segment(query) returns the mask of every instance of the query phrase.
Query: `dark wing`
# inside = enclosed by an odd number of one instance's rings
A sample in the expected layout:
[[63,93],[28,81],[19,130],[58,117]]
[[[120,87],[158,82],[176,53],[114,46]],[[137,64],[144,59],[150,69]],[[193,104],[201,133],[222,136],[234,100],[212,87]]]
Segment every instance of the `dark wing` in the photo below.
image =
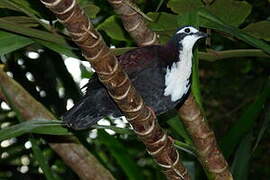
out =
[[143,98],[145,103],[149,106],[158,114],[164,113],[173,108],[180,102],[171,102],[170,96],[164,96],[165,82],[165,77],[167,66],[176,59],[177,54],[174,48],[170,46],[160,46],[154,45],[135,49],[128,52],[118,58],[120,63],[125,70],[128,74],[134,86],[139,93]]
[[151,65],[154,61],[155,57],[157,54],[157,46],[147,46],[149,47],[137,48],[127,52],[124,54],[118,57],[118,59],[121,65],[128,74],[139,71],[147,66]]
[[168,63],[174,59],[175,59],[176,54],[172,48],[168,48],[167,46],[154,45],[150,46],[140,47],[129,51],[122,55],[118,57],[118,59],[121,65],[128,74],[136,73],[140,72],[140,71],[152,66],[158,61],[163,66],[167,66]]

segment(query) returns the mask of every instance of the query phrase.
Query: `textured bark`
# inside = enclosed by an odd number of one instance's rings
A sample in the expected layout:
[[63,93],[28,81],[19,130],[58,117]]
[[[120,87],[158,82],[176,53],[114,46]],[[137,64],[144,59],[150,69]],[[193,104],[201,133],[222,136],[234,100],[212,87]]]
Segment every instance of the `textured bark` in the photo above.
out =
[[126,30],[131,36],[134,39],[138,46],[143,46],[156,44],[160,43],[158,41],[157,34],[149,29],[146,24],[144,20],[144,17],[138,12],[140,11],[138,7],[129,0],[106,0],[113,6],[116,13],[119,14],[122,20],[124,27]]
[[[79,177],[84,180],[94,179],[97,180],[112,180],[114,179],[110,172],[104,168],[92,154],[80,144],[76,137],[70,136],[56,136],[53,138],[53,142],[49,142],[50,147],[59,155],[70,168],[74,170]],[[43,106],[38,102],[28,93],[16,82],[12,79],[6,75],[2,68],[0,68],[0,96],[2,99],[7,100],[10,104],[24,120],[43,119],[48,119],[55,120],[56,118]]]
[[194,98],[191,94],[179,110],[179,113],[182,119],[184,124],[192,139],[197,152],[199,161],[200,161],[207,173],[211,179],[220,180],[228,180],[233,179],[229,169],[228,165],[217,144],[214,133],[210,128]]
[[[203,114],[200,109],[198,105],[195,101],[193,96],[191,94],[183,105],[179,110],[179,114],[187,128],[188,131],[193,140],[195,147],[197,150],[199,159],[206,171],[210,173],[207,174],[213,179],[221,180],[225,180],[232,179],[232,176],[229,170],[228,165],[216,142],[216,140],[213,132],[204,119]],[[135,14],[137,12],[130,8],[123,3],[123,0],[107,0],[112,3],[116,11],[121,17],[124,25],[130,27],[135,27],[136,24],[142,23],[143,19],[141,18],[137,18],[129,19],[124,16]],[[132,35],[132,36],[136,42],[141,42],[137,44],[139,46],[156,44],[158,42],[148,43],[151,42],[147,40],[147,35],[143,33],[139,33],[144,30],[148,33],[147,27],[142,27],[144,28],[137,27],[137,32],[136,36]],[[208,0],[207,3],[211,3],[213,0]],[[193,121],[194,118],[197,119]]]
[[119,64],[116,57],[111,52],[103,40],[100,34],[94,30],[93,26],[82,10],[74,0],[40,0],[44,5],[49,8],[66,27],[73,41],[82,49],[84,57],[91,63],[101,81],[106,87],[109,93],[122,111],[134,129],[135,132],[147,147],[147,151],[153,156],[158,164],[163,167],[165,173],[169,179],[190,179],[184,166],[180,162],[179,154],[173,146],[173,141],[160,127],[152,110],[144,104],[143,100],[132,85],[126,73],[122,69]]

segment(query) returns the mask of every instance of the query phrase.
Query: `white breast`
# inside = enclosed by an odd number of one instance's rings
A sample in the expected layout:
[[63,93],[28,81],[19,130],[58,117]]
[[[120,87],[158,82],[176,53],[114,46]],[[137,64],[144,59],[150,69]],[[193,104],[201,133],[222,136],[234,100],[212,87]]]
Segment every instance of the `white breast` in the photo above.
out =
[[165,77],[165,85],[166,87],[164,91],[164,95],[167,96],[171,96],[171,101],[175,102],[176,101],[180,99],[183,95],[187,93],[190,86],[189,82],[189,78],[191,74],[192,68],[192,48],[188,48],[190,49],[186,51],[180,51],[180,54],[179,59],[181,60],[172,64],[171,68],[167,67],[167,69]]

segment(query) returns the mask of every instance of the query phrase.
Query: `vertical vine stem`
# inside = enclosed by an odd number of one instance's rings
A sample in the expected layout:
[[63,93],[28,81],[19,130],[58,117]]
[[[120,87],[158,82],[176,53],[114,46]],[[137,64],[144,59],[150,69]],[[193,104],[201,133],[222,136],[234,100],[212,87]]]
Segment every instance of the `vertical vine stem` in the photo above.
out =
[[173,146],[173,139],[166,134],[160,127],[152,110],[144,104],[143,100],[132,85],[126,73],[121,68],[116,58],[107,47],[100,34],[94,30],[93,26],[83,11],[76,2],[75,0],[40,0],[44,5],[49,8],[66,27],[72,39],[82,50],[83,55],[91,64],[97,73],[100,80],[106,87],[109,93],[122,111],[134,129],[139,138],[146,146],[148,153],[154,157],[158,165],[162,167],[168,179],[190,179],[186,169],[180,162],[179,154]]
[[229,167],[226,161],[217,144],[216,139],[214,133],[210,128],[193,96],[190,95],[178,112],[193,141],[200,162],[204,168],[207,174],[210,179],[219,180],[232,180],[233,178],[230,171],[229,172]]
[[[193,140],[195,147],[197,151],[198,157],[206,172],[210,179],[221,180],[228,180],[233,179],[227,163],[217,144],[214,133],[207,123],[199,106],[194,99],[193,95],[190,95],[186,101],[178,111],[180,116],[184,123],[189,133]],[[115,12],[119,14],[123,22],[124,27],[127,30],[137,43],[138,46],[158,44],[158,41],[153,39],[149,41],[149,37],[154,37],[150,34],[154,34],[146,25],[143,18],[134,9],[138,9],[135,4],[132,4],[133,8],[126,5],[131,3],[123,3],[123,1],[130,1],[128,0],[106,0],[111,3],[114,8]],[[209,4],[213,2],[213,0],[205,0],[203,1]],[[136,25],[138,24],[143,24],[143,26]],[[130,32],[130,29],[135,30]],[[157,37],[159,35],[154,35]]]

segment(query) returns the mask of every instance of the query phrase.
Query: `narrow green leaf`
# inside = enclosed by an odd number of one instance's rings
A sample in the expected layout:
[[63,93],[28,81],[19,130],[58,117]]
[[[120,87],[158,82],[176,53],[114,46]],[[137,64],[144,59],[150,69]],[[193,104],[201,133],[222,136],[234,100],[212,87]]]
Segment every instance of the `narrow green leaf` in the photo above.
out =
[[19,49],[24,47],[33,43],[34,42],[30,39],[25,37],[10,33],[2,31],[0,31],[0,56],[4,55]]
[[[263,50],[267,53],[270,54],[270,45],[262,41],[257,39],[258,38],[253,37],[242,31],[237,28],[227,25],[220,19],[208,11],[207,11],[204,9],[200,9],[198,12],[199,16],[203,19],[200,19],[200,25],[204,27],[209,28],[215,29],[220,31],[228,33],[249,44],[252,46],[259,48]],[[211,25],[207,24],[205,24],[205,23],[204,19],[205,20],[209,21]]]
[[63,54],[69,57],[73,57],[79,59],[79,58],[73,51],[73,50],[77,50],[78,52],[78,49],[73,48],[68,45],[65,46],[53,43],[53,42],[46,41],[38,39],[35,39],[34,41],[41,45],[42,45],[60,54]]
[[223,151],[225,157],[229,157],[233,152],[243,136],[252,129],[256,120],[263,108],[265,103],[270,97],[270,80],[267,79],[266,85],[265,86],[261,93],[256,98],[255,102],[248,106],[238,121],[237,120],[234,124],[222,139],[221,142],[221,148]]
[[45,134],[52,135],[70,135],[70,134],[67,129],[62,126],[62,121],[53,120],[55,121],[49,120],[44,120],[38,119],[40,120],[34,120],[22,122],[13,126],[8,127],[0,130],[0,141],[14,137],[17,137],[27,133]]
[[[10,4],[11,4],[17,7],[20,11],[25,13],[26,14],[31,17],[37,16],[41,17],[40,13],[32,7],[32,5],[31,1],[26,0],[3,0]],[[4,1],[2,0],[0,0],[2,1]]]
[[186,143],[191,144],[192,144],[192,141],[189,136],[185,129],[183,124],[181,120],[180,120],[178,115],[176,115],[174,116],[168,120],[166,121],[169,125],[171,129],[172,129],[180,136],[184,139]]
[[266,110],[266,111],[263,123],[262,124],[257,137],[256,140],[254,147],[253,146],[252,151],[255,151],[264,134],[266,130],[270,127],[270,108],[269,106]]
[[248,179],[249,167],[249,162],[252,154],[251,150],[252,144],[252,132],[251,132],[247,134],[240,143],[236,151],[231,169],[231,171],[235,180],[246,180]]
[[17,26],[35,27],[37,27],[39,25],[33,18],[25,16],[4,16],[6,17],[2,17],[1,19],[6,21],[7,22],[11,22],[17,24]]
[[49,166],[47,158],[43,155],[42,151],[38,145],[38,141],[35,138],[31,137],[29,139],[32,145],[32,149],[33,151],[34,157],[38,162],[42,170],[45,175],[47,180],[56,180],[56,178],[55,178],[51,169]]
[[137,47],[126,47],[124,48],[113,48],[109,49],[115,54],[113,55],[119,56],[117,55],[121,55],[127,52],[128,51],[133,49]]
[[7,21],[1,18],[0,19],[0,29],[5,29],[3,30],[9,31],[23,35],[29,37],[40,39],[46,41],[52,42],[60,45],[67,46],[67,44],[65,40],[62,36],[51,33],[48,32],[35,29],[22,26],[18,27],[18,25]]
[[142,171],[128,153],[127,150],[127,148],[123,145],[114,137],[108,134],[102,130],[99,130],[98,133],[98,137],[101,142],[102,143],[106,145],[108,150],[110,151],[112,155],[116,160],[117,162],[126,174],[129,180],[136,180],[143,179],[143,177],[141,171]]
[[29,1],[25,0],[1,0],[0,3],[0,7],[7,8],[12,10],[21,12],[25,14],[30,17],[45,28],[45,29],[49,30],[48,25],[41,22],[40,20],[41,16],[40,12],[35,10],[32,6],[34,5],[32,4],[37,2],[30,3]]
[[114,126],[97,125],[94,125],[91,127],[98,129],[109,129],[115,131],[116,133],[123,134],[134,135],[134,132],[130,129],[126,128],[122,128]]
[[155,11],[156,12],[158,12],[160,8],[164,2],[164,0],[160,0],[160,1]]
[[190,145],[177,140],[174,140],[174,146],[182,151],[183,151],[196,157],[197,155],[196,156],[196,151],[194,147]]
[[20,11],[19,8],[12,3],[11,4],[9,0],[1,0],[0,3],[0,8],[5,8],[10,10],[19,11]]
[[202,100],[200,88],[199,70],[199,63],[198,52],[197,48],[194,52],[193,59],[192,76],[192,93],[196,100],[196,101],[199,105],[201,109],[203,108],[202,104]]

